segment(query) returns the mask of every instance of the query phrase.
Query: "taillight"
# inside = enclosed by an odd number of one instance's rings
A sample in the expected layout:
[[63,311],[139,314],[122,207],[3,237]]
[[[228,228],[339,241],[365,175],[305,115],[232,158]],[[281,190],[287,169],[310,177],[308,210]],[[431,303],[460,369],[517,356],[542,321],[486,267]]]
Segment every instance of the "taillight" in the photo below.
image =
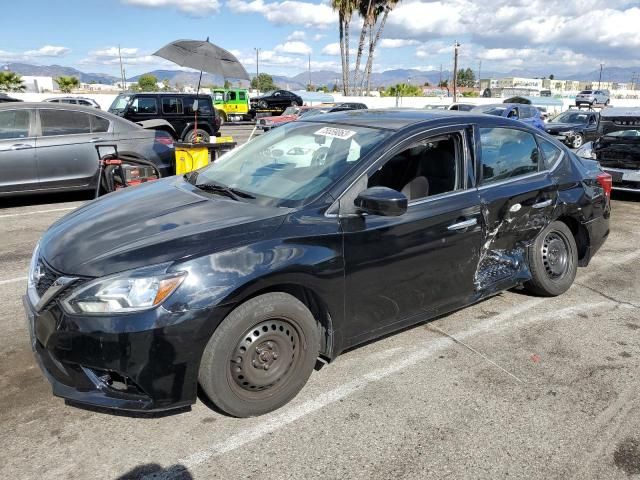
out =
[[612,177],[609,173],[601,172],[595,177],[603,189],[606,197],[610,198],[611,193],[612,189]]
[[172,137],[164,136],[158,136],[154,138],[156,142],[164,145],[169,147],[173,147],[173,145],[174,141]]

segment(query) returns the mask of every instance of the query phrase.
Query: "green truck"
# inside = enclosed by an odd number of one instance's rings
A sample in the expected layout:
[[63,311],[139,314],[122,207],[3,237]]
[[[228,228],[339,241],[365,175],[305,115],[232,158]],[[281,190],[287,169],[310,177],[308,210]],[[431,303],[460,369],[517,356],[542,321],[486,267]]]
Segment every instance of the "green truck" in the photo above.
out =
[[211,90],[211,95],[213,99],[215,107],[219,114],[222,122],[247,120],[250,119],[249,108],[249,94],[246,89],[236,88],[225,89],[220,88]]

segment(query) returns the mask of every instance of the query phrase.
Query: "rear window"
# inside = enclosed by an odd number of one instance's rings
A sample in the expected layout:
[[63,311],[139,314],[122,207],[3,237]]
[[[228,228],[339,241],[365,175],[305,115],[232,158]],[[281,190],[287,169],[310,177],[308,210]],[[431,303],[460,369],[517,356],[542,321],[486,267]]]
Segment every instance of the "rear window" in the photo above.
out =
[[4,110],[0,112],[0,139],[24,138],[29,136],[29,110]]
[[110,124],[109,120],[99,116],[95,115],[91,115],[91,127],[92,133],[100,133],[107,132],[109,128]]
[[583,90],[585,91],[581,91],[580,94],[592,94],[592,91],[590,90]]
[[52,136],[91,133],[91,128],[90,115],[86,113],[63,110],[48,110],[44,109],[40,111],[41,128],[43,136]]
[[545,168],[550,170],[554,168],[560,161],[563,155],[563,151],[555,145],[548,141],[542,138],[538,137],[539,145],[542,151],[544,156]]
[[[212,109],[211,102],[209,98],[204,98],[200,97],[198,100],[198,106],[197,110],[199,115],[212,115]],[[188,115],[194,115],[195,113],[193,106],[196,99],[193,97],[188,97],[184,99],[184,113]]]
[[162,110],[164,114],[183,114],[183,106],[182,99],[173,97],[167,98],[162,98]]

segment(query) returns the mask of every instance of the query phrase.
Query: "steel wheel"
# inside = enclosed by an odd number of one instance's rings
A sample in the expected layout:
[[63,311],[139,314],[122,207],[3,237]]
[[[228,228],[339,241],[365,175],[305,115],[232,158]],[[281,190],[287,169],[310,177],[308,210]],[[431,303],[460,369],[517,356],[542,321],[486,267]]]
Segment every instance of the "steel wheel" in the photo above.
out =
[[572,147],[575,149],[576,149],[582,146],[583,142],[583,136],[580,134],[576,134],[572,143]]
[[297,100],[296,102],[295,100],[291,102],[291,106],[299,106]]
[[301,338],[296,328],[289,321],[282,319],[273,319],[259,323],[244,333],[231,354],[228,365],[228,374],[229,382],[236,394],[248,400],[259,400],[272,394],[272,390],[277,389],[279,383],[285,383],[288,378],[297,371],[300,363],[300,350]]
[[545,236],[542,246],[542,257],[545,270],[548,277],[555,280],[562,278],[567,273],[569,265],[569,250],[568,241],[561,232],[551,231]]

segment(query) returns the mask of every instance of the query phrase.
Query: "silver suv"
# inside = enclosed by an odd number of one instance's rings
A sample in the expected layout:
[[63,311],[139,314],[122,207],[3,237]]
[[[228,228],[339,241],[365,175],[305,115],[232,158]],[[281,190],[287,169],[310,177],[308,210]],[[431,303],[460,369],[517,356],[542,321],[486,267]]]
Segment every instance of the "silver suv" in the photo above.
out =
[[93,107],[99,109],[101,108],[99,104],[94,100],[90,98],[82,97],[54,97],[43,100],[44,102],[55,103],[62,103],[76,105],[80,105],[84,106]]
[[603,89],[597,90],[583,90],[576,96],[575,101],[576,106],[587,104],[591,106],[599,105],[603,105],[607,106],[610,102],[610,94],[609,90]]

